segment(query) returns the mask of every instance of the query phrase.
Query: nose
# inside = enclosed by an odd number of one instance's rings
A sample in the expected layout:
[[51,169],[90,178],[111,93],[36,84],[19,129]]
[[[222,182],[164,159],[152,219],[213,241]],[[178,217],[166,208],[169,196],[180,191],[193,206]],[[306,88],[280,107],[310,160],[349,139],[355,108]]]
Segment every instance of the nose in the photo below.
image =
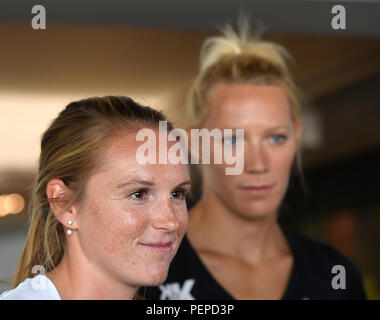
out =
[[245,151],[245,155],[244,172],[252,174],[259,174],[266,173],[269,169],[269,162],[267,150],[266,150],[264,144],[259,141],[254,141],[256,142],[249,143]]
[[170,199],[168,199],[159,204],[156,210],[153,221],[153,227],[156,229],[160,229],[172,232],[177,230],[180,226],[180,222],[177,216],[176,211],[173,207],[170,201]]

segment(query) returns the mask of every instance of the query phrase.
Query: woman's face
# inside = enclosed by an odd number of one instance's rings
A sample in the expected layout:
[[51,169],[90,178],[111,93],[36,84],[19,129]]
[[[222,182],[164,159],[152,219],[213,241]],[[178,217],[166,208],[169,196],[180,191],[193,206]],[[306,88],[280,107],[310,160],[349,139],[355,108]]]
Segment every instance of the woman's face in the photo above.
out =
[[143,142],[136,142],[136,133],[127,133],[112,138],[104,154],[105,163],[103,167],[89,179],[83,199],[79,205],[77,218],[79,243],[88,261],[98,269],[101,273],[106,274],[114,280],[133,286],[156,285],[164,281],[167,275],[169,265],[188,226],[188,215],[185,200],[185,194],[189,189],[190,185],[188,172],[186,166],[179,164],[153,165],[155,164],[140,165],[136,160],[136,152],[138,147]]
[[[210,130],[214,128],[227,129],[244,128],[244,172],[240,175],[225,175],[226,164],[202,166],[205,190],[209,189],[214,194],[233,212],[244,218],[261,217],[276,213],[286,192],[291,167],[296,151],[301,132],[301,122],[292,120],[291,108],[287,97],[283,89],[277,86],[246,84],[229,84],[219,83],[214,86],[209,93],[207,102],[210,112],[204,124],[205,128]],[[236,144],[236,137],[227,138],[228,143]]]

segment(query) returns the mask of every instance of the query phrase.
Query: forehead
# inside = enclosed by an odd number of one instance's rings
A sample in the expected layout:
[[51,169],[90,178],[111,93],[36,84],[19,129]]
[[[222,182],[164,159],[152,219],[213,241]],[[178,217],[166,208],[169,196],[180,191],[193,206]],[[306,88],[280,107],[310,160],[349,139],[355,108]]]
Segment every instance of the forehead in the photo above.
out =
[[[142,179],[162,179],[164,176],[166,181],[182,179],[187,177],[187,170],[185,165],[179,164],[158,164],[159,140],[159,133],[158,129],[151,129],[155,132],[156,138],[155,142],[156,150],[156,156],[157,164],[150,164],[140,165],[136,159],[136,154],[140,146],[141,146],[148,140],[142,141],[136,141],[136,136],[137,132],[121,132],[111,137],[104,149],[104,164],[101,171],[114,175],[115,180],[123,179],[131,177],[138,177]],[[166,153],[173,143],[174,142],[167,143]]]
[[274,125],[287,124],[291,118],[291,110],[288,97],[285,92],[280,86],[270,85],[240,84],[230,84],[220,83],[215,85],[209,93],[207,102],[210,111],[208,119],[212,122],[227,125],[229,124],[239,126],[243,126],[253,124],[261,124]]

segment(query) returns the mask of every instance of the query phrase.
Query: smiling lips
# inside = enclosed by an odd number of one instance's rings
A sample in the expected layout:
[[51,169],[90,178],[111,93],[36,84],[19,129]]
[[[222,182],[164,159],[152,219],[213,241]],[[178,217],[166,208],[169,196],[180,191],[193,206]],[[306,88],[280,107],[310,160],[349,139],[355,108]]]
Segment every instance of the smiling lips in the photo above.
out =
[[261,186],[253,186],[241,187],[239,188],[245,191],[246,191],[252,195],[257,196],[264,196],[268,194],[271,190],[273,187],[273,185],[263,185]]
[[141,243],[139,244],[149,249],[161,252],[171,252],[173,248],[173,245],[174,241],[170,241],[166,242],[162,242],[146,243]]

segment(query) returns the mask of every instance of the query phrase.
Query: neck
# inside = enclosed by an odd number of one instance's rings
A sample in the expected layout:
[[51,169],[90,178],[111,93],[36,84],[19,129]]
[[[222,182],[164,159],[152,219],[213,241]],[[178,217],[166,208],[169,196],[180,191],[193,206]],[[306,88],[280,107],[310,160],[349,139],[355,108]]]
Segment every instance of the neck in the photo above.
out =
[[88,300],[130,300],[134,298],[138,289],[136,286],[129,286],[108,275],[105,271],[98,268],[87,260],[85,255],[72,252],[66,246],[64,255],[58,267],[46,275],[54,284],[63,300],[75,300],[79,299]]
[[191,211],[189,215],[189,225],[188,238],[196,249],[228,256],[245,261],[249,263],[257,263],[277,256],[281,254],[289,254],[290,252],[286,239],[277,221],[277,213],[273,212],[259,217],[245,218],[225,206],[216,195],[210,192],[205,192],[203,197]]

